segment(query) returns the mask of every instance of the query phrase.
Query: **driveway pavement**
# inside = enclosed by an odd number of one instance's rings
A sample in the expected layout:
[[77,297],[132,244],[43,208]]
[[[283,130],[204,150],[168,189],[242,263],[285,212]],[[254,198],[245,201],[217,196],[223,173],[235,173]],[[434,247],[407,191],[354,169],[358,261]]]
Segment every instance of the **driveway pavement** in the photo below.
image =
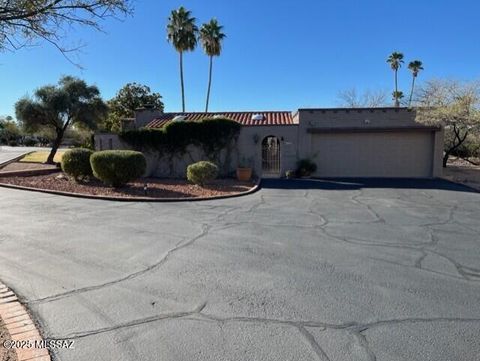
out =
[[320,181],[265,182],[263,190],[247,197],[196,203],[121,203],[61,197],[0,188],[0,278],[20,295],[40,322],[45,336],[53,338],[71,338],[75,340],[75,349],[56,350],[57,360],[156,360],[326,360],[334,361],[409,360],[480,360],[480,194],[444,181]]

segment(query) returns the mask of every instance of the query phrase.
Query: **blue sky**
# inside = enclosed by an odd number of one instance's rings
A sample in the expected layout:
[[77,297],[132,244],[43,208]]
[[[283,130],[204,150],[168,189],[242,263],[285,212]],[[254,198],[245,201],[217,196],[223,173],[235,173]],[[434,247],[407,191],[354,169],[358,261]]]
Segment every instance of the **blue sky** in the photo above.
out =
[[[475,0],[404,0],[400,1],[382,0],[255,0],[234,1],[230,0],[136,0],[134,15],[121,22],[110,19],[104,23],[105,34],[79,28],[69,34],[66,44],[74,45],[81,41],[87,44],[77,58],[85,69],[81,70],[66,61],[58,51],[51,46],[42,43],[33,48],[10,53],[0,53],[0,115],[13,115],[15,102],[22,96],[32,93],[37,87],[56,82],[61,75],[75,75],[97,85],[105,99],[110,99],[127,81],[143,83],[162,94],[167,111],[179,111],[181,105],[178,68],[178,55],[167,42],[165,29],[170,10],[183,5],[192,11],[199,24],[215,16],[225,27],[226,38],[222,56],[215,60],[213,84],[210,110],[292,110],[302,107],[325,107],[338,105],[337,95],[339,91],[353,87],[360,91],[364,89],[392,89],[393,75],[385,61],[389,53],[397,49],[405,54],[406,60],[421,59],[425,68],[418,81],[439,77],[448,77],[466,80],[480,78],[480,37],[478,31],[479,2]],[[203,111],[208,70],[208,59],[200,49],[185,55],[186,111]],[[401,70],[400,89],[408,92],[410,75],[406,68]]]

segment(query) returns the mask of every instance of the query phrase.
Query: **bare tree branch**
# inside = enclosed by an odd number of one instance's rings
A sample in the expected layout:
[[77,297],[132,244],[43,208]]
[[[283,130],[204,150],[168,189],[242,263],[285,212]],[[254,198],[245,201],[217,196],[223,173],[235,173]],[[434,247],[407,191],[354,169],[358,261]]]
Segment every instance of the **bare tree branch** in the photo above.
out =
[[386,91],[380,90],[373,91],[369,90],[364,91],[362,94],[358,94],[355,88],[351,88],[346,90],[342,91],[337,94],[337,97],[339,105],[345,107],[350,108],[373,107],[380,107],[386,105],[387,93]]
[[111,17],[119,19],[118,15],[125,16],[132,13],[131,0],[0,0],[0,50],[8,50],[15,51],[23,47],[35,45],[38,40],[43,40],[49,43],[59,50],[68,61],[77,66],[80,66],[72,60],[68,54],[77,51],[82,46],[70,47],[63,44],[68,28],[78,26],[92,28],[98,31],[102,31],[100,22]]
[[443,165],[446,166],[449,156],[464,144],[470,134],[476,134],[480,133],[480,82],[461,82],[450,80],[432,80],[425,83],[423,87],[418,90],[417,97],[417,121],[429,124],[439,124],[445,127],[445,143]]

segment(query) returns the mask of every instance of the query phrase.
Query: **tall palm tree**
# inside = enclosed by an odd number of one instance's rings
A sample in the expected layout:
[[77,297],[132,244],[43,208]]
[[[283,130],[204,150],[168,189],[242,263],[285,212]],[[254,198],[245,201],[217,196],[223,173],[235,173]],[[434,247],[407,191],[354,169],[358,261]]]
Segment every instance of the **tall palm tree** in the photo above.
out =
[[412,73],[412,82],[410,95],[409,100],[409,108],[411,105],[412,99],[414,91],[415,83],[415,81],[420,71],[424,69],[422,66],[422,62],[418,60],[414,60],[409,63],[408,68]]
[[220,56],[222,48],[222,42],[226,35],[222,32],[223,26],[219,25],[216,19],[211,19],[210,22],[203,24],[200,29],[199,38],[202,44],[205,54],[210,57],[208,87],[207,92],[205,112],[208,112],[209,101],[210,95],[212,76],[213,58],[215,56]]
[[393,95],[394,93],[395,107],[399,107],[400,103],[400,99],[396,96],[399,94],[398,87],[398,71],[401,66],[402,63],[404,63],[403,58],[404,57],[403,53],[398,52],[393,52],[388,58],[386,62],[390,64],[392,70],[394,71],[395,81],[395,89]]
[[[402,91],[394,91],[392,94],[392,98],[396,103],[397,108],[400,104],[400,100],[404,98],[404,95]],[[398,106],[397,104],[398,102]]]
[[185,96],[184,87],[183,64],[183,53],[187,51],[193,51],[197,44],[197,35],[198,29],[195,23],[196,19],[191,16],[191,12],[182,7],[177,10],[173,10],[169,18],[169,23],[167,26],[167,39],[174,46],[175,50],[179,53],[180,73],[182,104],[182,111],[185,112]]

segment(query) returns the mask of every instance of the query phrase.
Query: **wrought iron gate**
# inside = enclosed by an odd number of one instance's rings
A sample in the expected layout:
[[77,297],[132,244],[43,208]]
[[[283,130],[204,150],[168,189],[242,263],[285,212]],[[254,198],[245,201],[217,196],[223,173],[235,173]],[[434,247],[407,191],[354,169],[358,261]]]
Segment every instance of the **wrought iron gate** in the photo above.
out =
[[263,139],[262,144],[262,170],[264,174],[280,175],[280,142],[278,138],[274,136],[268,136]]

